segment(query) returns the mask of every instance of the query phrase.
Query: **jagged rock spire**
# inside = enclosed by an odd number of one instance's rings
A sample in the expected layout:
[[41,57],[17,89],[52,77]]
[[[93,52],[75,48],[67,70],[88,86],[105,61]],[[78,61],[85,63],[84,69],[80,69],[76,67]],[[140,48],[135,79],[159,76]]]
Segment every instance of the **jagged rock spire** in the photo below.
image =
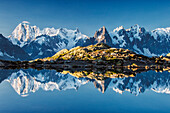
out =
[[95,42],[93,43],[104,43],[110,46],[112,41],[110,36],[105,26],[104,26],[101,28],[97,31],[96,31],[94,36]]

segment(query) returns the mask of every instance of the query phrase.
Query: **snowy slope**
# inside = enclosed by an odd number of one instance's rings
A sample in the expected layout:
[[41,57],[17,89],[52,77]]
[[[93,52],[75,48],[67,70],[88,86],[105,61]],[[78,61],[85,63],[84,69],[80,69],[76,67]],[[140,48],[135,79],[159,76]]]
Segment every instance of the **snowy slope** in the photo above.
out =
[[112,31],[110,32],[109,33],[105,27],[100,28],[99,30],[95,32],[94,37],[92,37],[89,39],[87,39],[84,45],[85,46],[92,44],[101,43],[105,43],[110,46],[116,48],[122,48],[131,50],[137,53],[142,54],[148,56],[154,56],[165,55],[170,52],[170,42],[169,44],[170,36],[170,28],[158,28],[152,31],[148,31],[143,27],[138,26],[140,25],[136,25],[132,26],[130,27],[132,28],[126,29],[122,26],[116,28]]
[[54,29],[56,28],[45,28],[42,30],[41,30],[36,26],[31,26],[29,22],[25,21],[24,21],[17,26],[12,33],[8,38],[14,45],[17,45],[23,48],[33,59],[37,58],[41,58],[51,56],[53,55],[60,50],[64,48],[71,49],[71,48],[76,46],[79,45],[81,46],[85,42],[88,37],[80,32],[79,31],[78,29],[74,30],[72,30],[64,28]]
[[112,79],[108,88],[111,89],[112,89],[116,92],[120,93],[121,94],[126,91],[127,91],[137,96],[138,95],[141,93],[144,93],[146,91],[151,90],[157,93],[163,93],[170,94],[170,76],[168,72],[158,73],[152,72],[154,71],[150,71],[148,72],[147,72],[139,74],[135,77],[122,78],[118,78]]
[[43,30],[43,35],[38,36],[38,37],[29,44],[25,45],[23,48],[33,59],[37,58],[41,58],[48,57],[54,55],[54,54],[62,49],[70,49],[76,46],[81,46],[86,41],[87,37],[87,36],[80,33],[78,29],[74,30],[69,30],[65,28],[62,28],[54,30],[53,28],[49,29],[46,28],[46,30]]
[[67,90],[71,89],[78,90],[79,87],[86,84],[90,82],[94,82],[94,87],[98,89],[99,91],[103,93],[107,90],[112,89],[112,90],[121,94],[126,91],[131,93],[132,94],[137,96],[141,93],[145,93],[147,91],[151,90],[157,93],[161,93],[170,94],[170,76],[168,72],[159,73],[153,72],[155,71],[150,71],[139,74],[135,77],[115,78],[108,78],[104,80],[93,80],[86,78],[77,78],[69,74],[65,74],[58,72],[54,70],[41,70],[39,71],[31,69],[27,69],[29,70],[0,70],[0,74],[4,75],[2,77],[6,76],[6,78],[0,78],[0,82],[1,81],[6,79],[20,96],[26,96],[39,90],[39,89],[43,89],[45,91],[52,91],[56,90],[60,91]]
[[38,58],[42,58],[51,56],[62,49],[71,49],[72,47],[81,46],[87,46],[92,44],[101,43],[105,43],[111,47],[128,49],[140,54],[142,54],[148,56],[154,56],[165,55],[170,52],[170,42],[169,44],[170,36],[170,28],[158,28],[152,31],[148,31],[143,27],[138,26],[140,25],[135,25],[131,27],[128,29],[126,29],[122,26],[118,27],[109,33],[106,28],[104,26],[97,31],[95,32],[94,36],[89,38],[89,37],[81,33],[78,29],[74,30],[70,30],[65,28],[61,28],[57,29],[53,28],[45,28],[41,30],[36,26],[31,26],[29,22],[24,21],[18,25],[12,33],[8,38],[14,45],[18,45],[24,49],[33,59]]
[[39,89],[43,89],[45,91],[50,91],[57,90],[59,91],[72,89],[76,90],[82,85],[87,83],[86,81],[88,80],[84,79],[79,79],[68,74],[63,74],[55,71],[49,70],[43,70],[39,71],[33,70],[19,70],[14,72],[8,77],[8,79],[7,80],[18,94],[22,96],[27,96],[31,93],[33,93],[39,90]]
[[24,21],[18,25],[14,30],[10,36],[8,37],[11,42],[15,45],[17,45],[21,47],[22,47],[27,44],[28,44],[32,41],[39,35],[40,35],[40,29],[38,27],[34,26],[30,26],[30,23],[26,21]]
[[140,27],[139,25],[135,25],[128,29],[124,29],[122,26],[113,30],[114,31],[110,32],[110,36],[112,37],[112,47],[115,47],[129,49],[138,53],[141,54],[148,56],[153,56],[164,55],[170,52],[170,41],[169,43],[170,37],[170,33],[169,28],[159,28],[152,31],[146,31],[144,27]]

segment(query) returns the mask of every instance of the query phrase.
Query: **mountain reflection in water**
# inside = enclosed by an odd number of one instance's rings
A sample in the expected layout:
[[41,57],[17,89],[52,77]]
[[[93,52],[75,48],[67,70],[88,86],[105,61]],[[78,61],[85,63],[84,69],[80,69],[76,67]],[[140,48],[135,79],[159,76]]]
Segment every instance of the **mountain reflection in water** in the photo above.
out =
[[[136,76],[132,77],[131,76],[127,77],[126,76],[121,78],[119,76],[115,77],[116,73],[106,72],[105,74],[99,72],[95,72],[98,74],[94,74],[94,72],[88,72],[84,71],[80,72],[70,72],[68,71],[58,72],[55,70],[46,70],[24,69],[20,69],[10,70],[12,69],[7,70],[1,69],[0,72],[0,83],[2,83],[2,81],[8,81],[17,93],[22,96],[27,96],[31,93],[35,93],[37,91],[41,88],[45,91],[49,91],[60,90],[58,91],[73,89],[78,90],[79,87],[83,85],[87,84],[91,82],[94,84],[94,87],[103,93],[108,89],[114,89],[112,90],[121,94],[125,91],[127,91],[136,96],[140,94],[140,93],[144,93],[147,90],[153,90],[154,92],[161,93],[165,93],[170,94],[170,76],[169,72],[165,71],[160,73],[161,72],[150,71],[139,73]],[[82,73],[86,75],[87,76],[82,76]],[[111,74],[114,74],[114,77],[111,76]],[[109,77],[105,76],[109,74],[109,76],[107,76]]]

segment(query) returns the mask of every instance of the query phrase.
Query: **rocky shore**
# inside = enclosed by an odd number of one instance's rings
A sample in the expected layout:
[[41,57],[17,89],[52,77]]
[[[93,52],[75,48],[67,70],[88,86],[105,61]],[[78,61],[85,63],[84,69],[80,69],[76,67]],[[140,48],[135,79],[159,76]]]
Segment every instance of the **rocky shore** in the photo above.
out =
[[112,71],[117,73],[122,73],[128,76],[132,74],[135,75],[135,73],[137,73],[141,71],[153,70],[160,71],[170,71],[170,58],[169,53],[167,56],[153,57],[148,57],[134,53],[134,52],[120,48],[111,48],[105,44],[95,44],[97,45],[92,45],[85,47],[76,47],[70,50],[66,50],[66,49],[60,51],[53,56],[42,59],[38,59],[30,61],[10,61],[0,60],[0,67],[4,69],[17,69],[21,68],[28,69],[26,68],[41,69],[54,69],[58,71],[67,71],[74,72],[79,71],[77,72],[87,71],[98,70],[103,72],[108,71]]

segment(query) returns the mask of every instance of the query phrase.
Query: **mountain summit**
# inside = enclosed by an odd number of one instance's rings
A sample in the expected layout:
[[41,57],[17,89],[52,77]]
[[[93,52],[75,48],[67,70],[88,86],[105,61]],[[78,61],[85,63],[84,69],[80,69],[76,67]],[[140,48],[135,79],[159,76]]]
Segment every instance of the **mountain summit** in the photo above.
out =
[[139,25],[135,25],[128,29],[121,28],[123,29],[117,29],[110,32],[110,35],[112,39],[112,47],[122,48],[127,49],[129,49],[140,54],[142,54],[148,56],[153,56],[164,55],[170,52],[170,47],[169,38],[170,40],[169,28],[165,28],[165,29],[162,28],[156,29],[152,31],[146,31],[144,27],[140,27]]
[[104,43],[110,46],[111,44],[111,38],[106,28],[105,27],[104,25],[103,27],[98,30],[100,31],[96,31],[94,37],[95,41],[98,43]]
[[21,47],[22,47],[27,44],[28,44],[32,41],[36,39],[35,38],[40,34],[40,29],[36,26],[30,26],[30,23],[26,21],[24,21],[18,25],[14,30],[10,36],[8,37],[11,42],[15,45],[17,45]]
[[17,45],[24,49],[33,59],[40,58],[48,57],[53,55],[57,52],[63,49],[70,49],[77,46],[87,46],[93,44],[93,45],[99,43],[104,43],[110,46],[111,47],[128,49],[133,51],[139,54],[142,54],[146,56],[156,56],[165,55],[170,52],[170,42],[169,44],[170,36],[170,28],[158,28],[152,31],[147,31],[145,28],[138,25],[131,26],[129,29],[126,29],[122,26],[118,27],[110,32],[108,32],[105,26],[104,26],[97,31],[95,33],[93,37],[89,37],[83,34],[76,28],[76,30],[72,30],[64,28],[57,28],[59,29],[51,28],[45,28],[41,30],[36,26],[31,26],[30,22],[24,21],[23,22],[19,24],[8,38],[14,45]]

